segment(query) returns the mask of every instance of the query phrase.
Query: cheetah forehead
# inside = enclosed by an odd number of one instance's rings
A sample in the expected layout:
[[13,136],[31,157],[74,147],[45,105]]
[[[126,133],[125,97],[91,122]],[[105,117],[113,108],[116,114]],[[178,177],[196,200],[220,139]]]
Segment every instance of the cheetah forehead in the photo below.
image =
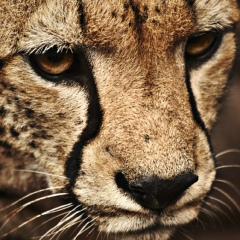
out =
[[236,5],[236,2],[232,0],[183,0],[157,0],[147,1],[131,0],[127,1],[123,0],[115,0],[109,1],[103,0],[83,1],[77,0],[73,1],[65,0],[38,1],[22,0],[13,6],[4,0],[0,1],[1,37],[5,39],[3,46],[0,49],[0,57],[3,58],[10,54],[19,51],[31,51],[45,47],[49,48],[53,45],[72,47],[84,44],[93,47],[98,47],[108,48],[120,46],[121,47],[133,44],[129,36],[139,40],[137,44],[142,43],[144,49],[148,47],[158,48],[160,50],[167,47],[177,41],[195,32],[204,31],[214,28],[222,28],[230,26],[233,22],[237,21],[238,15],[237,9],[227,7],[230,5]]

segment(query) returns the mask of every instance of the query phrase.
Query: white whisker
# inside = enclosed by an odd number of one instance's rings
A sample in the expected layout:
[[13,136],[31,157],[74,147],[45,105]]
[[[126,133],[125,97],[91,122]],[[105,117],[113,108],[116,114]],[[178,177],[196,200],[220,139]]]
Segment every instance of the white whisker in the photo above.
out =
[[188,235],[189,234],[184,232],[186,231],[182,230],[180,231],[178,231],[178,232],[189,240],[195,240],[193,238]]
[[[0,212],[3,211],[4,211],[9,208],[15,205],[25,199],[29,197],[42,192],[47,191],[58,189],[62,189],[65,187],[61,186],[61,187],[59,186],[57,187],[52,187],[39,190],[31,193],[21,198],[9,205],[1,209],[0,208]],[[1,221],[2,219],[2,218],[0,219]]]
[[93,233],[92,232],[97,228],[95,227],[93,227],[93,229],[86,235],[89,236]]
[[227,207],[232,213],[232,208],[227,204],[221,200],[214,197],[208,196],[208,198],[220,203],[224,206]]
[[238,212],[240,212],[240,208],[236,201],[228,194],[219,188],[217,187],[212,187],[221,193],[228,199],[229,199],[232,204],[237,208]]
[[[76,215],[81,213],[81,212],[85,210],[80,210],[82,211],[77,211],[71,215],[70,216],[68,211],[68,213],[59,223],[52,228],[47,231],[40,239],[40,240],[47,236],[54,235],[52,236],[56,236],[60,231],[61,233],[62,225],[68,221]],[[82,216],[77,217],[79,218]]]
[[85,224],[82,228],[73,239],[74,240],[76,240],[78,236],[79,236],[90,228],[94,226],[94,222],[98,217],[95,218]]
[[[220,212],[222,212],[225,216],[225,213],[218,207],[214,204],[212,203],[205,202],[207,206],[208,205],[213,211]],[[215,213],[211,211],[211,213],[220,224],[222,229],[224,229],[224,226],[221,220]]]
[[67,179],[67,177],[65,176],[55,174],[51,174],[46,172],[37,171],[31,170],[15,169],[12,170],[16,171],[25,172],[31,173],[35,173],[43,175],[51,176],[61,178]]
[[206,216],[207,217],[209,218],[212,224],[216,223],[215,222],[215,220],[217,217],[216,218],[217,215],[209,209],[203,208],[202,209],[201,207],[200,212],[203,212]]
[[66,209],[70,207],[71,207],[72,204],[65,204],[67,205],[60,206],[44,212],[33,217],[29,219],[7,233],[0,237],[4,237],[8,235],[21,228],[27,224],[45,215],[47,215],[61,211]]
[[[64,221],[71,213],[76,211],[77,208],[82,207],[79,205],[73,209],[72,210],[67,213],[69,214],[67,214],[60,220],[59,224],[61,224],[61,222],[65,222]],[[82,209],[79,211],[76,212],[80,212],[80,213],[85,210]]]
[[75,218],[68,223],[64,226],[60,226],[62,227],[58,230],[52,233],[53,235],[51,239],[58,234],[60,235],[56,238],[58,239],[63,233],[63,232],[76,224],[79,224],[79,226],[81,225],[83,221],[82,218],[84,214],[81,215]]
[[[24,204],[18,208],[14,210],[6,216],[10,215],[10,216],[5,222],[0,229],[0,231],[4,228],[9,221],[18,213],[28,206],[32,204],[40,201],[43,200],[55,197],[61,196],[68,195],[68,193],[56,193],[58,194],[54,194],[47,196],[41,197],[31,201]],[[9,233],[6,235],[6,234],[2,236],[0,236],[0,238],[4,236],[6,236],[8,235]],[[6,217],[5,215],[2,219],[6,218]]]
[[[37,229],[51,221],[64,215],[68,213],[68,211],[66,211],[64,212],[59,214],[51,218],[50,218],[39,225],[30,232],[33,232],[37,230]],[[36,238],[37,239],[41,237],[33,237],[33,239]]]
[[73,226],[82,222],[81,218],[79,217],[76,218],[72,220],[60,229],[55,233],[60,233],[56,240],[58,240],[63,233],[65,231]]
[[225,184],[229,186],[240,196],[240,192],[238,188],[233,184],[230,182],[226,180],[220,179],[215,179],[215,182],[220,182]]
[[240,149],[230,149],[223,151],[215,155],[216,159],[217,158],[221,156],[225,155],[229,153],[240,153]]
[[216,170],[230,168],[240,168],[240,165],[221,165],[223,166],[219,166],[215,168]]

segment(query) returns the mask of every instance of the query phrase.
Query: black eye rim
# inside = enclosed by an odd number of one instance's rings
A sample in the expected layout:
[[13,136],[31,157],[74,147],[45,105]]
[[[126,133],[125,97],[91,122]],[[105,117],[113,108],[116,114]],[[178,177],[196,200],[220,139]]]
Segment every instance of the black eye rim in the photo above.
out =
[[[190,36],[186,42],[185,51],[185,59],[189,62],[194,62],[199,63],[204,62],[210,59],[216,52],[221,44],[223,39],[224,33],[225,32],[217,30],[213,29],[215,30],[204,31],[206,32],[200,32],[191,36]],[[191,55],[186,52],[186,47],[188,43],[191,39],[196,38],[205,34],[207,34],[210,33],[214,34],[214,38],[212,42],[209,47],[208,47],[204,53],[197,56],[193,56]]]
[[[35,73],[45,80],[48,81],[54,82],[55,84],[59,84],[63,83],[70,84],[71,81],[75,82],[79,82],[81,85],[81,81],[78,80],[83,78],[83,82],[84,81],[87,69],[89,69],[90,65],[85,53],[85,51],[81,49],[74,49],[72,50],[73,56],[73,62],[69,68],[65,71],[59,74],[51,74],[46,72],[40,68],[35,57],[41,54],[35,53],[34,52],[28,55],[24,53],[24,58],[34,71]],[[52,47],[45,52],[50,51],[54,51],[57,53],[58,49],[57,45]],[[70,51],[70,49],[63,49],[63,51]]]

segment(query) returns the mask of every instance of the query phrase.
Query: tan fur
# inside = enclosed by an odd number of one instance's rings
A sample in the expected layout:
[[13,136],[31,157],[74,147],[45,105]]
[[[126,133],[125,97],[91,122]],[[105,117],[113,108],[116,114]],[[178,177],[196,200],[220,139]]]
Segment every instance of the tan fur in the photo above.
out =
[[[24,56],[34,53],[42,53],[55,46],[73,51],[78,48],[84,49],[90,62],[98,93],[103,116],[101,127],[96,137],[88,142],[83,148],[81,168],[72,191],[91,218],[99,231],[110,233],[125,233],[125,239],[167,239],[173,232],[175,228],[196,218],[204,198],[210,190],[215,176],[214,163],[206,133],[201,128],[194,117],[189,99],[189,92],[186,85],[185,65],[184,54],[187,37],[216,28],[220,30],[232,27],[238,20],[237,4],[235,0],[195,0],[193,6],[182,0],[150,1],[95,0],[91,1],[82,1],[82,13],[79,1],[60,0],[20,1],[16,4],[8,0],[0,0],[0,58],[3,62],[3,66],[0,70],[0,126],[2,130],[0,137],[0,191],[13,192],[20,196],[45,187],[63,187],[58,192],[65,192],[69,181],[65,174],[65,163],[79,138],[87,125],[89,101],[87,90],[77,83],[66,85],[53,83],[44,79],[33,70]],[[218,49],[212,58],[189,72],[191,85],[199,112],[207,130],[211,129],[219,108],[219,101],[224,93],[235,54],[235,38],[234,31],[225,33]],[[121,190],[115,182],[114,176],[119,171],[123,172],[130,184],[138,182],[142,177],[154,175],[162,179],[171,179],[185,172],[192,172],[199,177],[198,181],[185,191],[185,195],[175,203],[164,209],[160,216],[142,207]],[[156,223],[161,224],[162,228],[152,232],[143,230]],[[46,175],[15,171],[16,169],[45,172]],[[81,26],[81,13],[83,14],[85,27]],[[137,231],[139,235],[133,236],[127,232]],[[5,232],[10,231],[12,227],[7,227]]]

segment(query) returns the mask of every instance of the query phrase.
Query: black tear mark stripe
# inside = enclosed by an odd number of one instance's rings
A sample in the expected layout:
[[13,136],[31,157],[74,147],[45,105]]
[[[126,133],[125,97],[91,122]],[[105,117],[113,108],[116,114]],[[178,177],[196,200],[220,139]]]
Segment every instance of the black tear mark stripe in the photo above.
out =
[[87,82],[86,80],[84,88],[87,93],[88,98],[87,123],[85,128],[80,136],[78,141],[74,145],[65,164],[65,174],[69,179],[69,185],[67,186],[67,190],[74,195],[72,190],[75,185],[77,177],[78,179],[80,168],[81,168],[83,149],[88,143],[96,137],[100,129],[102,122],[102,112],[101,107],[99,102],[99,98],[94,78],[92,73],[92,69],[89,63],[85,67],[87,68],[86,72]]
[[213,151],[213,147],[211,143],[210,136],[210,135],[206,127],[204,122],[203,121],[200,113],[197,107],[196,99],[195,98],[192,90],[190,78],[190,75],[188,67],[186,67],[185,73],[186,71],[185,77],[186,81],[186,85],[189,96],[189,101],[194,120],[205,134],[209,145],[212,156],[214,156]]
[[[94,77],[92,71],[92,67],[87,59],[83,57],[85,72],[86,81],[84,81],[84,88],[87,94],[88,98],[87,120],[87,124],[85,128],[81,134],[80,133],[79,139],[74,145],[66,161],[65,166],[65,176],[69,179],[69,183],[67,189],[71,196],[73,202],[78,203],[76,196],[74,195],[73,190],[81,168],[82,160],[83,148],[92,140],[96,137],[100,129],[102,122],[102,112],[101,107],[99,102],[99,98],[97,88]],[[79,12],[79,22],[83,31],[85,31],[86,23],[84,7],[82,0],[79,3],[78,14]]]

